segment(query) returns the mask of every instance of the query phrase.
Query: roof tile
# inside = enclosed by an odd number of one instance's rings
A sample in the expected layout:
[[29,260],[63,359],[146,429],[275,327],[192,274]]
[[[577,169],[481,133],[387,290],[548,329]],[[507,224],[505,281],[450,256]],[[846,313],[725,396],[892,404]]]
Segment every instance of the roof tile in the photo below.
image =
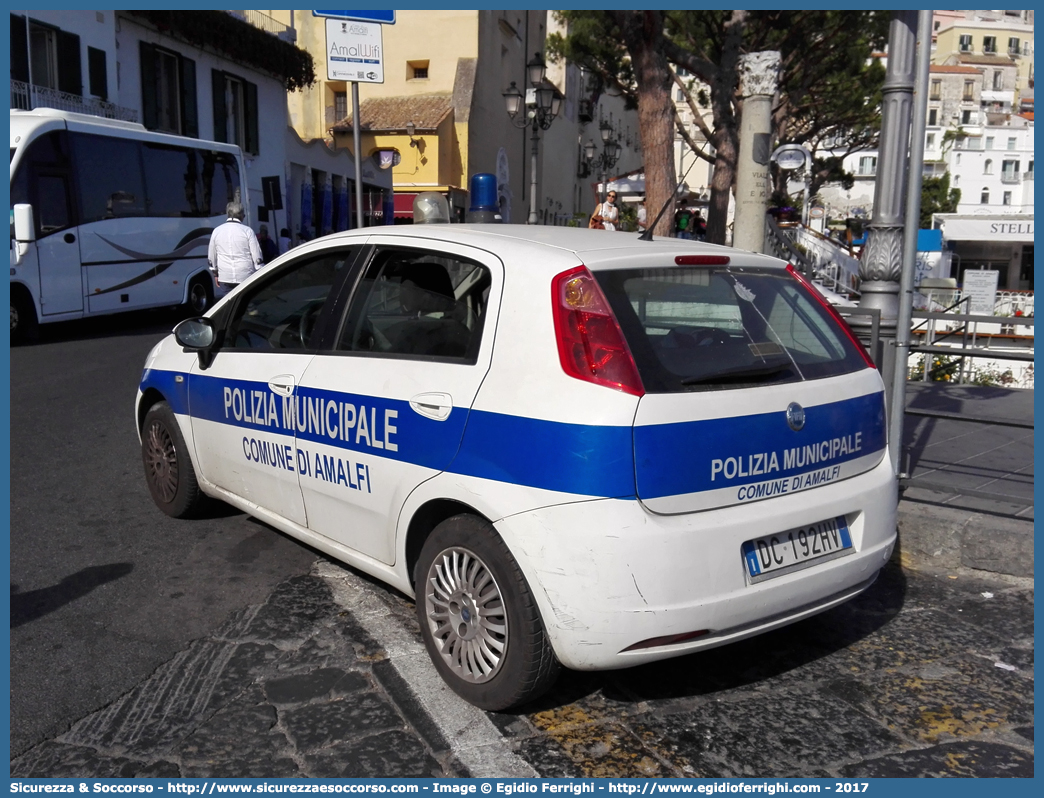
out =
[[[360,104],[360,115],[363,121],[360,127],[361,131],[375,131],[404,130],[408,122],[413,121],[418,132],[434,131],[452,110],[452,95],[415,95],[368,98]],[[344,119],[334,124],[333,129],[340,132],[353,130],[353,120],[350,114]]]

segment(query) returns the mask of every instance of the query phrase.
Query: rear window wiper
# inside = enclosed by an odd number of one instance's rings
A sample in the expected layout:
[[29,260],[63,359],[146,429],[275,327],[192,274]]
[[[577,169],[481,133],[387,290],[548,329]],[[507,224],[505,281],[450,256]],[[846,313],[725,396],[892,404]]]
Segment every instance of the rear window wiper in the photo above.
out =
[[793,367],[789,360],[769,362],[756,365],[724,370],[708,375],[687,378],[680,381],[680,385],[694,385],[715,382],[732,382],[741,381],[754,377],[768,377],[782,372]]

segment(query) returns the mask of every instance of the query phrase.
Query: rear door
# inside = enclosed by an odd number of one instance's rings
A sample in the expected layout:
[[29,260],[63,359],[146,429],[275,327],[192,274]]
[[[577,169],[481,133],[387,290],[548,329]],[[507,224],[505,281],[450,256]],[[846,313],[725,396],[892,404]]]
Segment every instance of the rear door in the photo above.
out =
[[306,454],[300,477],[310,529],[386,564],[394,561],[394,532],[399,510],[410,492],[422,482],[446,469],[456,455],[473,401],[489,367],[503,275],[503,264],[490,253],[439,241],[372,236],[374,246],[331,345],[311,360],[299,390],[298,448]]
[[788,270],[720,265],[601,271],[596,275],[620,321],[646,387],[633,423],[637,496],[649,510],[660,513],[684,513],[760,500],[836,482],[871,469],[884,455],[886,430],[882,383],[857,342],[829,309]]

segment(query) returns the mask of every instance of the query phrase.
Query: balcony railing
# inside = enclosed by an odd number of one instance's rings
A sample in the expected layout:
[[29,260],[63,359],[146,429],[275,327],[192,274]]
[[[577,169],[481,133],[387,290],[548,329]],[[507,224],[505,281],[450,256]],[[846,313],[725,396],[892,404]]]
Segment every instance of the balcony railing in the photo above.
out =
[[1020,174],[1011,172],[1002,172],[1001,177],[1001,182],[1005,184],[1016,184],[1020,182]]
[[246,22],[277,37],[292,41],[296,40],[296,31],[286,25],[259,11],[251,10],[228,10],[228,14]]
[[45,87],[30,85],[22,81],[11,80],[11,109],[31,110],[41,107],[45,107],[131,122],[138,122],[138,111],[95,98],[87,98]]

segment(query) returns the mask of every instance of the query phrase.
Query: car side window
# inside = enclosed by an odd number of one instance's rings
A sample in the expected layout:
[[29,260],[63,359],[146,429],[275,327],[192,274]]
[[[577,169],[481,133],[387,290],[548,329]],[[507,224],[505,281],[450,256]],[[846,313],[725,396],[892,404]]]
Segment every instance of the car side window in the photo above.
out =
[[339,339],[338,350],[435,359],[473,363],[477,358],[491,282],[490,270],[479,263],[457,256],[416,249],[378,249],[353,296]]
[[247,289],[248,293],[239,302],[229,324],[223,348],[236,350],[277,351],[314,349],[317,342],[313,340],[317,321],[331,294],[331,290],[349,264],[353,255],[350,251],[338,250],[311,257],[307,257],[279,269],[278,274]]

